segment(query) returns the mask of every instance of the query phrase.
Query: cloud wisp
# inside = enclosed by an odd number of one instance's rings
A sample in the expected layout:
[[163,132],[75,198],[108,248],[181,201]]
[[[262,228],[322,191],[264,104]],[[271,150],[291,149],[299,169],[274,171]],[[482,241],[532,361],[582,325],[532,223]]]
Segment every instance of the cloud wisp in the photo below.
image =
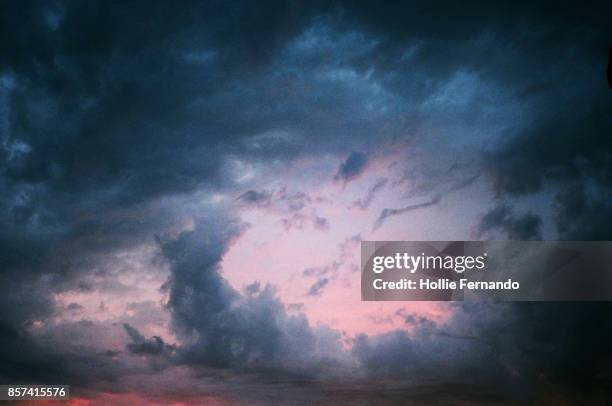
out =
[[433,198],[427,202],[410,205],[397,209],[385,208],[380,214],[378,218],[375,222],[373,226],[373,230],[380,228],[389,217],[397,216],[405,213],[424,208],[437,205],[441,199],[441,195],[437,195]]

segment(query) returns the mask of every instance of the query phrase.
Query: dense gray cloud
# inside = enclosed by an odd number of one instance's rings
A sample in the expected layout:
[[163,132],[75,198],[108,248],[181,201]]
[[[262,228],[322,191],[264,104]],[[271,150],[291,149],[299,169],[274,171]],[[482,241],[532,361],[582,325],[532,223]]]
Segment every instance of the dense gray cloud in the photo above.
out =
[[[0,3],[0,226],[0,374],[4,381],[72,382],[86,386],[119,379],[133,366],[112,360],[118,353],[56,345],[26,332],[36,323],[51,320],[59,311],[53,296],[66,291],[95,292],[97,279],[114,278],[109,263],[114,253],[149,243],[158,234],[160,248],[172,271],[166,286],[174,331],[183,342],[174,352],[159,338],[146,339],[135,327],[127,327],[129,352],[147,355],[172,353],[171,362],[206,367],[288,370],[287,364],[309,377],[333,369],[338,363],[326,361],[338,350],[336,332],[311,328],[303,316],[288,316],[271,287],[254,288],[243,295],[231,288],[218,272],[220,257],[244,226],[223,214],[173,238],[172,233],[188,209],[155,206],[157,201],[200,191],[230,191],[242,203],[268,208],[270,195],[240,184],[242,164],[276,165],[271,172],[290,166],[292,159],[330,154],[343,161],[335,176],[346,183],[364,172],[372,152],[388,141],[411,139],[410,148],[438,169],[424,175],[436,186],[444,172],[468,172],[449,162],[466,151],[483,161],[481,172],[457,179],[490,179],[501,204],[481,220],[480,231],[502,228],[512,238],[528,239],[541,237],[541,223],[552,220],[561,239],[612,239],[612,211],[609,199],[612,186],[610,93],[603,73],[611,34],[609,2],[567,5],[506,2],[388,4],[381,8],[380,2],[189,2],[177,7],[166,2],[118,4],[106,2],[34,1]],[[398,332],[379,337],[359,337],[352,352],[366,370],[395,379],[428,359],[434,360],[423,371],[435,377],[433,366],[451,358],[478,377],[487,374],[482,354],[489,354],[502,374],[517,372],[525,382],[536,379],[542,365],[548,377],[575,371],[579,385],[600,384],[598,359],[605,360],[609,305],[515,306],[503,323],[474,315],[471,324],[483,339],[469,338],[477,333],[438,331],[429,323],[412,320],[421,336]],[[272,194],[275,204],[283,204],[287,229],[311,226],[326,232],[335,222],[305,208],[313,201],[305,193],[282,190]],[[547,217],[513,214],[516,200],[553,191],[556,207]],[[437,204],[433,201],[382,211],[378,225],[390,216]],[[358,206],[367,207],[383,184],[375,183]],[[89,321],[78,328],[98,332],[100,325]]]
[[222,368],[283,370],[287,373],[312,375],[326,372],[317,369],[322,362],[328,364],[329,371],[334,370],[333,363],[341,353],[339,336],[311,328],[303,315],[293,316],[287,314],[283,305],[276,296],[273,288],[269,286],[247,289],[246,297],[234,290],[219,273],[222,256],[232,242],[241,232],[244,226],[234,219],[219,214],[201,219],[193,231],[185,231],[175,238],[160,240],[163,255],[169,261],[171,273],[167,286],[169,293],[168,307],[171,311],[174,328],[185,344],[178,350],[181,361],[188,364]]
[[[517,145],[525,139],[531,146],[543,145],[536,134],[552,134],[557,124],[564,140],[578,133],[577,125],[587,119],[592,104],[595,118],[607,112],[607,96],[597,88],[597,46],[608,34],[597,7],[578,7],[551,15],[539,7],[506,3],[494,7],[472,2],[448,15],[447,6],[391,5],[382,10],[374,2],[330,4],[316,2],[306,6],[270,5],[267,12],[248,4],[214,5],[198,1],[186,6],[187,14],[158,2],[145,10],[135,5],[116,7],[103,3],[88,6],[61,2],[50,4],[34,2],[27,7],[3,4],[2,24],[6,46],[0,64],[4,79],[6,122],[3,129],[4,196],[27,193],[31,196],[10,210],[23,223],[62,224],[76,208],[89,210],[114,204],[128,204],[162,194],[189,191],[203,184],[227,185],[230,181],[223,170],[223,153],[248,153],[249,160],[281,155],[284,159],[318,148],[349,154],[344,176],[364,167],[364,155],[353,152],[358,145],[371,146],[385,137],[421,130],[427,134],[429,122],[445,123],[488,128],[490,124],[470,105],[474,125],[443,107],[419,108],[459,72],[471,70],[499,86],[498,91],[531,107],[536,125],[508,127],[510,146],[493,152],[490,168],[501,191],[532,190],[548,170],[538,166],[573,165],[567,151],[579,158],[583,150],[590,162],[597,152],[587,145],[607,145],[600,135],[608,124],[589,119],[589,142],[574,148],[556,138],[545,158],[531,156],[539,150]],[[362,86],[359,74],[366,72],[389,94],[379,101]],[[557,102],[559,94],[599,100],[599,104],[582,103],[579,112]],[[531,62],[545,50],[567,62],[567,72],[554,64]],[[527,37],[520,49],[512,48],[509,38]],[[380,104],[380,109],[363,109],[364,101]],[[474,27],[480,27],[484,39],[474,39]],[[578,19],[591,35],[584,34],[574,22]],[[284,130],[288,137],[265,135]],[[571,73],[580,74],[570,86]],[[21,21],[28,20],[27,36]],[[583,72],[569,65],[589,68]],[[579,45],[569,48],[570,38]],[[521,176],[520,171],[531,171],[529,176]]]
[[[88,345],[75,343],[79,339],[83,339],[84,332],[99,333],[101,328],[93,323],[85,321],[72,325],[60,325],[56,331],[60,334],[64,334],[63,339],[54,338],[50,336],[42,337],[35,337],[25,334],[5,323],[0,323],[0,346],[2,350],[2,363],[0,363],[0,378],[6,382],[28,382],[44,384],[64,384],[69,381],[72,387],[89,388],[122,388],[117,383],[120,377],[149,370],[126,362],[118,362],[114,358],[118,352],[100,350]],[[70,333],[66,334],[69,329]]]
[[154,336],[147,340],[139,331],[126,322],[123,326],[129,336],[131,341],[127,344],[127,348],[131,353],[139,355],[149,354],[150,355],[160,355],[166,352],[172,352],[174,348],[173,346],[166,344],[162,338],[158,336]]
[[510,240],[541,240],[541,218],[530,212],[526,213],[521,216],[516,216],[513,212],[512,208],[507,205],[500,205],[489,211],[482,219],[478,227],[478,234],[481,236],[491,230],[500,229],[504,231]]
[[392,380],[400,380],[410,376],[418,376],[421,380],[433,382],[468,382],[481,387],[495,387],[498,394],[504,394],[513,400],[545,398],[546,393],[555,392],[559,398],[568,400],[587,399],[600,393],[604,396],[605,378],[598,379],[610,373],[609,356],[599,352],[595,357],[592,349],[603,347],[612,334],[612,325],[607,315],[611,308],[607,304],[545,303],[517,303],[498,305],[487,303],[461,303],[452,319],[441,327],[417,316],[406,315],[406,323],[414,330],[411,334],[400,330],[372,337],[366,335],[358,336],[352,350],[370,376]]

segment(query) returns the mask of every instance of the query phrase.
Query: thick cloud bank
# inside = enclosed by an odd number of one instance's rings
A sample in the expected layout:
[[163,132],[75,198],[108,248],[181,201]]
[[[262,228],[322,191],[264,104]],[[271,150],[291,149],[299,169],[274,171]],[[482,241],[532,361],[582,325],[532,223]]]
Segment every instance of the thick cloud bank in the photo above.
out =
[[222,256],[234,238],[238,237],[244,226],[234,219],[221,215],[200,220],[192,231],[185,231],[175,238],[160,240],[163,255],[170,263],[171,275],[166,287],[169,291],[168,306],[172,314],[173,325],[184,344],[179,350],[181,361],[193,365],[250,370],[277,370],[296,375],[304,374],[331,373],[343,357],[338,332],[326,327],[312,328],[303,315],[288,315],[284,306],[275,295],[274,288],[270,286],[250,285],[243,294],[231,288],[220,273]]
[[[0,2],[0,378],[3,382],[70,383],[79,397],[148,394],[141,404],[164,403],[189,395],[273,404],[270,393],[286,392],[285,401],[324,402],[461,400],[488,403],[506,400],[586,401],[610,398],[610,306],[603,304],[460,304],[435,310],[443,316],[429,318],[409,306],[369,307],[358,300],[346,257],[328,261],[324,251],[357,234],[359,239],[478,238],[612,240],[612,97],[605,74],[612,31],[610,2],[552,4],[548,2],[442,2],[382,4],[378,1],[244,2],[125,2],[59,1]],[[247,241],[253,259],[244,287],[231,280],[228,253],[251,228],[276,241]],[[296,300],[286,304],[280,299],[291,287],[265,283],[266,263],[275,262],[279,280],[296,273]],[[290,250],[296,235],[306,247],[295,270],[271,254],[276,244]],[[366,319],[387,320],[383,330],[366,329]],[[350,334],[340,324],[353,326]]]

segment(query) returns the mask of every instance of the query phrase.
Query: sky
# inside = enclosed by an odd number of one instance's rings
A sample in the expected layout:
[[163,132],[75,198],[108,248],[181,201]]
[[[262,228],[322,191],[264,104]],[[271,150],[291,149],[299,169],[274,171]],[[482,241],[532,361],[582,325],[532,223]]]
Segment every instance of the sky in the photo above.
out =
[[70,384],[73,405],[304,404],[376,404],[423,403],[605,402],[610,399],[612,308],[608,303],[360,302],[359,260],[361,240],[612,240],[612,96],[605,73],[612,31],[610,2],[405,2],[358,1],[158,2],[3,1],[0,7],[0,382],[4,383]]

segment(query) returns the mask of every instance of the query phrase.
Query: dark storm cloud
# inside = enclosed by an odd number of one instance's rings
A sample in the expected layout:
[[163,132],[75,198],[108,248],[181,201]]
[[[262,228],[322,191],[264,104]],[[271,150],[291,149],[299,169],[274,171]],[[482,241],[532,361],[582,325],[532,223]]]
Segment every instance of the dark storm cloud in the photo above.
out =
[[149,339],[147,339],[135,328],[129,324],[125,323],[123,326],[131,341],[127,344],[126,348],[132,353],[138,355],[161,355],[164,353],[169,353],[173,351],[175,347],[170,345],[166,344],[162,338],[158,336],[154,336]]
[[[528,63],[544,50],[555,51],[568,62],[574,51],[589,65],[605,28],[598,6],[559,10],[551,15],[545,7],[507,3],[492,6],[472,1],[457,9],[440,3],[419,6],[393,4],[381,9],[376,2],[296,5],[274,3],[262,8],[248,3],[193,2],[178,9],[156,1],[144,9],[136,4],[125,5],[33,2],[24,7],[4,3],[1,23],[4,43],[0,67],[13,80],[9,98],[9,145],[27,145],[18,162],[6,162],[9,194],[21,185],[45,184],[37,199],[45,202],[42,207],[23,206],[21,215],[27,218],[44,213],[64,219],[75,205],[106,206],[113,203],[122,205],[160,195],[192,190],[204,184],[226,185],[229,180],[221,168],[223,152],[249,153],[251,159],[272,155],[288,157],[313,149],[331,147],[349,154],[359,144],[373,145],[372,137],[384,137],[400,116],[412,131],[419,128],[418,119],[443,121],[447,111],[418,112],[418,103],[427,99],[458,71],[472,70],[497,83],[510,98],[517,89],[551,89],[536,86],[544,75],[555,93],[571,87],[558,64]],[[363,101],[374,102],[370,93],[360,93],[358,81],[341,83],[343,68],[360,74],[369,71],[396,98],[387,103],[398,107],[383,114],[362,109]],[[256,142],[248,138],[281,129],[309,138],[297,144]],[[364,164],[363,154],[353,152],[338,173],[340,178],[356,174]],[[527,37],[522,49],[514,50],[511,38]],[[581,41],[578,50],[566,46],[570,39]],[[479,27],[485,38],[479,41],[472,27]],[[550,103],[547,99],[536,108],[544,112]],[[498,172],[500,186],[510,177]],[[352,50],[353,42],[362,44],[363,51]],[[509,163],[510,170],[521,166]],[[513,135],[521,129],[508,129]],[[401,59],[408,52],[412,59]],[[587,26],[589,36],[580,29]]]
[[[75,345],[67,340],[57,340],[30,336],[1,321],[0,326],[0,347],[2,351],[2,361],[0,365],[0,379],[5,382],[26,382],[44,384],[55,384],[62,385],[69,381],[72,388],[114,387],[117,391],[121,389],[118,379],[122,376],[146,370],[141,368],[121,362],[117,362],[108,356],[108,352],[84,345]],[[82,323],[85,329],[96,330],[92,322]]]
[[[274,113],[275,106],[263,100],[275,100],[279,95],[260,91],[274,86],[275,75],[262,68],[309,21],[314,11],[279,4],[269,9],[251,5],[194,3],[178,8],[161,3],[112,5],[108,3],[35,2],[19,5],[4,2],[0,7],[0,81],[0,192],[4,197],[0,205],[0,256],[2,260],[1,319],[24,324],[50,315],[54,310],[52,295],[55,290],[95,289],[85,272],[101,271],[97,266],[107,253],[137,245],[168,225],[162,223],[173,215],[140,216],[151,199],[191,190],[200,185],[230,185],[219,150],[238,154],[241,148],[256,160],[259,153],[246,144],[232,142],[291,124]],[[288,150],[282,153],[288,157],[296,153]],[[318,218],[317,226],[326,225]]]
[[357,152],[352,152],[347,158],[340,166],[337,173],[334,178],[336,180],[341,180],[345,182],[348,182],[356,178],[364,172],[368,164],[368,158],[365,153]]
[[567,240],[610,240],[612,237],[612,205],[610,199],[610,189],[606,188],[601,190],[588,190],[584,183],[578,182],[567,185],[565,190],[561,191],[557,196],[556,201],[558,207],[558,211],[556,215],[557,226],[562,237]]
[[[541,192],[545,184],[559,191],[559,213],[571,211],[570,203],[562,191],[577,183],[592,184],[595,194],[585,194],[581,206],[594,208],[601,218],[589,219],[594,228],[585,225],[583,217],[562,216],[557,225],[561,239],[610,239],[610,229],[599,225],[611,216],[605,197],[610,191],[611,145],[609,135],[612,131],[610,92],[606,85],[605,69],[612,29],[601,18],[611,12],[609,3],[599,2],[592,7],[573,4],[569,7],[559,7],[549,4],[520,4],[503,2],[492,5],[469,3],[454,10],[451,23],[447,18],[448,5],[434,4],[427,6],[407,5],[374,9],[368,5],[352,9],[351,13],[386,45],[385,52],[376,54],[384,72],[400,67],[393,57],[393,43],[414,44],[413,71],[419,66],[428,66],[427,77],[431,82],[391,76],[391,82],[400,89],[408,89],[425,99],[432,90],[423,83],[438,83],[458,71],[478,72],[480,83],[492,83],[504,96],[500,103],[511,102],[526,112],[524,119],[514,120],[507,116],[501,145],[488,145],[484,154],[486,173],[491,175],[497,192],[511,204],[515,198]],[[442,124],[451,118],[454,125],[462,123],[476,132],[492,124],[483,118],[476,127],[463,120],[482,107],[493,94],[486,94],[485,98],[473,104],[471,114],[456,115],[451,111],[431,111],[417,121],[416,130],[425,130],[423,123],[433,116]],[[470,27],[479,26],[486,35],[476,42]],[[451,96],[456,99],[463,95],[455,93]],[[454,131],[450,127],[449,138]]]
[[[507,130],[507,141],[485,154],[488,170],[492,177],[498,195],[511,200],[527,195],[541,193],[545,187],[557,191],[557,227],[560,239],[610,239],[612,235],[610,227],[603,226],[612,214],[605,198],[612,186],[611,160],[612,146],[609,135],[612,131],[611,93],[606,87],[602,69],[605,64],[605,45],[612,34],[610,28],[592,23],[598,19],[592,16],[574,28],[566,27],[567,32],[561,34],[567,20],[563,18],[549,28],[560,35],[555,42],[550,38],[548,52],[555,55],[557,63],[553,66],[529,64],[532,73],[527,76],[534,83],[521,85],[526,89],[520,94],[521,101],[529,108],[530,119],[525,124],[518,123]],[[579,208],[591,207],[596,215],[587,219]],[[589,185],[592,193],[582,193],[577,184]],[[565,39],[565,33],[578,32],[579,37],[573,40]],[[523,52],[534,52],[538,44],[531,44]],[[592,11],[609,12],[609,5]],[[541,76],[538,82],[534,79],[535,75]],[[575,209],[580,211],[570,214]]]
[[[568,112],[569,106],[556,106],[553,102],[551,108],[557,110],[557,114],[547,119],[543,127],[528,131],[528,136],[519,138],[510,146],[502,148],[499,152],[500,159],[490,166],[500,195],[513,197],[540,192],[545,184],[554,185],[559,191],[556,198],[558,211],[556,215],[558,232],[562,239],[579,240],[606,240],[612,238],[612,230],[609,226],[612,212],[608,197],[612,186],[611,162],[612,146],[609,135],[612,131],[611,107],[608,94],[605,107],[591,104],[571,107],[572,112]],[[589,185],[589,190],[585,191],[585,185]]]
[[[0,370],[4,381],[75,383],[116,382],[128,369],[90,348],[61,347],[24,332],[37,321],[49,319],[55,312],[55,292],[97,289],[90,274],[108,275],[107,255],[142,243],[170,229],[177,212],[151,209],[151,201],[208,188],[215,190],[236,187],[235,174],[227,167],[230,160],[265,163],[324,153],[348,157],[338,170],[339,180],[355,179],[368,164],[364,152],[405,134],[442,135],[433,139],[436,163],[448,145],[465,140],[469,151],[484,149],[484,170],[501,199],[509,201],[552,187],[559,191],[554,216],[561,238],[610,238],[611,143],[610,98],[603,73],[611,32],[609,3],[549,5],[543,3],[485,2],[380,5],[379,1],[324,3],[249,2],[135,3],[37,1],[0,3],[0,281]],[[327,364],[311,354],[340,353],[336,338],[323,341],[302,316],[289,317],[270,286],[242,297],[221,278],[217,269],[224,250],[241,231],[241,225],[222,216],[206,224],[217,231],[208,235],[201,228],[159,241],[172,270],[167,287],[174,328],[185,342],[176,357],[194,365],[259,368],[288,366],[310,372]],[[360,337],[353,350],[367,370],[394,377],[421,364],[429,375],[448,369],[449,359],[482,377],[486,355],[500,371],[516,371],[526,381],[544,369],[546,376],[567,377],[568,370],[599,384],[599,359],[607,362],[609,306],[517,306],[502,323],[475,316],[484,345],[449,345],[452,337],[468,334],[419,327],[424,337],[437,337],[432,347],[399,331],[380,338]],[[496,216],[490,218],[518,235],[537,236],[539,225],[535,217]],[[310,213],[287,219],[290,226],[311,225],[326,230],[328,220]],[[307,205],[306,196],[285,196],[290,213],[299,212]],[[132,349],[158,348],[158,340],[133,335]],[[414,207],[381,212],[381,220]],[[500,133],[504,143],[482,139]]]
[[530,212],[517,216],[513,212],[512,208],[507,205],[499,205],[483,216],[478,226],[478,233],[480,237],[491,230],[499,229],[506,233],[509,239],[514,240],[541,240],[541,218]]
[[[0,60],[0,71],[12,79],[8,103],[9,141],[25,143],[30,151],[19,164],[8,162],[5,174],[12,185],[44,182],[52,190],[71,194],[80,193],[94,199],[93,204],[126,203],[165,193],[187,191],[204,182],[220,181],[218,149],[225,139],[238,138],[263,132],[266,125],[262,120],[252,120],[260,111],[235,108],[232,104],[244,97],[242,104],[250,104],[249,96],[232,87],[239,74],[251,69],[255,72],[309,20],[310,11],[279,4],[263,13],[261,8],[246,4],[193,3],[180,10],[159,2],[144,8],[137,4],[113,5],[100,2],[87,5],[75,3],[32,3],[22,8],[12,4],[3,4],[2,21],[3,54]],[[239,25],[223,16],[233,15]],[[245,113],[238,118],[237,110]]]
[[[573,98],[574,102],[556,100],[562,92],[558,89],[552,90],[541,96],[539,102],[535,106],[534,113],[541,116],[527,128],[519,129],[520,133],[491,156],[490,166],[495,178],[497,191],[501,194],[522,195],[539,191],[544,182],[571,182],[583,177],[607,185],[611,177],[609,171],[609,153],[612,147],[608,135],[612,127],[612,120],[610,116],[610,92],[606,89],[598,89],[597,78],[585,78],[576,88],[568,89],[566,97]],[[588,102],[577,104],[577,99],[589,96]]]
[[[67,224],[54,228],[25,226],[20,229],[15,225],[4,222],[4,235],[0,234],[0,261],[2,265],[0,296],[0,314],[3,320],[12,322],[20,326],[29,326],[33,321],[44,319],[61,310],[56,308],[53,297],[54,293],[69,291],[81,291],[86,292],[104,288],[99,282],[100,278],[116,276],[122,270],[113,270],[117,265],[117,260],[113,253],[117,250],[134,248],[144,243],[152,243],[152,236],[160,229],[165,229],[173,220],[167,208],[141,207],[138,213],[126,211],[103,212],[76,219],[73,224]],[[117,288],[122,286],[110,278],[105,285]]]
[[17,233],[10,235],[0,235],[0,263],[2,270],[0,274],[0,319],[14,326],[31,322],[36,318],[42,318],[50,316],[53,312],[54,304],[48,292],[51,284],[49,279],[39,279],[36,275],[40,268],[44,267],[43,260],[48,251],[49,237],[45,236],[36,236],[30,239],[25,234]]
[[187,344],[178,349],[180,362],[196,366],[204,366],[221,368],[282,370],[288,373],[312,375],[318,373],[317,357],[326,357],[332,364],[334,351],[339,351],[339,344],[334,336],[326,338],[310,326],[303,315],[289,316],[270,285],[251,291],[246,297],[234,290],[219,273],[222,256],[232,242],[241,232],[244,226],[235,220],[219,214],[201,220],[193,231],[185,231],[177,237],[160,241],[163,254],[170,264],[171,274],[167,287],[169,294],[168,306],[172,313],[172,319],[175,331]]
[[609,305],[592,303],[515,303],[509,304],[463,303],[456,306],[457,311],[449,322],[440,326],[407,314],[406,323],[410,325],[412,333],[400,330],[371,337],[364,335],[357,337],[353,351],[371,377],[394,379],[417,375],[424,379],[467,382],[478,385],[493,385],[500,394],[505,394],[514,400],[537,399],[548,391],[556,391],[560,396],[593,399],[600,393],[604,398],[611,395],[605,391],[606,378],[596,378],[610,373],[608,354],[604,355],[607,339],[612,333],[612,324],[608,319]]

